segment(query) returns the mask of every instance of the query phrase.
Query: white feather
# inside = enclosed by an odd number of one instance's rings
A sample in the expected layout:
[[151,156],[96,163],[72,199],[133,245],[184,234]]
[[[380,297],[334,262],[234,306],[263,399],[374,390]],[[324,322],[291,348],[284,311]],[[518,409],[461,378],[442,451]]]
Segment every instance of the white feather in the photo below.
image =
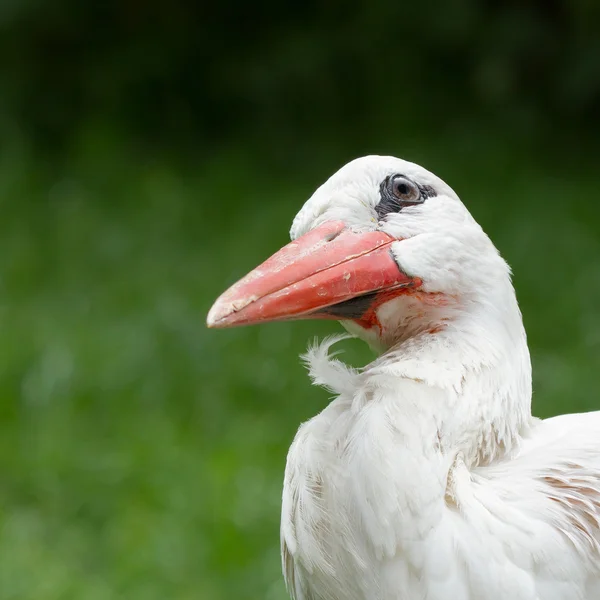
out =
[[[342,219],[355,228],[381,228],[403,240],[394,246],[394,256],[402,269],[423,279],[425,295],[401,297],[380,308],[382,356],[358,371],[327,355],[331,346],[343,338],[335,337],[309,349],[305,357],[312,380],[338,395],[323,411],[300,428],[289,451],[284,484],[281,532],[284,573],[292,597],[299,600],[599,600],[600,596],[600,412],[538,420],[531,416],[531,371],[527,342],[507,265],[449,186],[420,167],[388,157],[368,157],[349,164],[317,191],[295,219],[291,234],[296,237],[329,218]],[[379,181],[392,172],[402,172],[436,188],[437,197],[380,223],[374,218]]]
[[349,334],[331,335],[320,342],[316,339],[301,358],[308,368],[310,377],[314,385],[321,386],[335,394],[351,394],[355,386],[358,374],[357,370],[334,358],[340,351],[333,354],[328,353],[332,346],[353,336]]

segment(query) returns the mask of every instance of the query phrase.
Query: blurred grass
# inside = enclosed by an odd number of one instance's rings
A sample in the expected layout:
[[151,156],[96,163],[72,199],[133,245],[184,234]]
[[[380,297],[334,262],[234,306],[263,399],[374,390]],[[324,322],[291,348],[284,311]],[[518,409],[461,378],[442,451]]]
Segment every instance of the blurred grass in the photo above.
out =
[[[38,160],[16,140],[0,161],[0,322],[0,598],[45,600],[158,599],[286,599],[279,567],[278,527],[281,484],[286,452],[298,425],[326,405],[327,393],[310,387],[297,357],[310,337],[337,330],[335,323],[293,323],[219,332],[205,331],[204,317],[214,297],[285,242],[292,217],[315,187],[350,156],[333,155],[296,173],[293,168],[276,175],[245,151],[223,152],[194,168],[163,157],[150,160],[98,131],[81,141],[62,168]],[[598,408],[597,373],[600,350],[600,185],[595,154],[582,162],[543,161],[499,142],[451,147],[447,139],[412,141],[408,158],[420,160],[452,184],[512,265],[534,359],[535,412],[539,415]],[[359,365],[371,355],[356,342],[347,342],[347,357]],[[383,150],[407,155],[398,143]]]

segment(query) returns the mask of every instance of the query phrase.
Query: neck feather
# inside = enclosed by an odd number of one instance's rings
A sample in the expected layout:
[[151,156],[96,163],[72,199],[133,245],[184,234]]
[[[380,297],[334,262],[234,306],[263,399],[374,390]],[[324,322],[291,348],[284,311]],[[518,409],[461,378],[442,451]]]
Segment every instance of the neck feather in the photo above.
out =
[[460,452],[468,465],[486,464],[498,457],[515,450],[522,435],[531,423],[531,367],[526,337],[514,292],[511,285],[503,294],[497,294],[493,303],[486,299],[474,299],[461,304],[437,298],[424,309],[422,302],[407,297],[396,330],[396,340],[373,362],[360,370],[351,369],[327,355],[328,348],[341,338],[330,338],[322,345],[309,351],[306,357],[314,381],[338,393],[353,396],[356,410],[374,396],[368,390],[377,389],[392,395],[401,378],[415,381],[432,388],[431,405],[406,412],[406,418],[414,420],[436,418],[441,449],[450,452]]

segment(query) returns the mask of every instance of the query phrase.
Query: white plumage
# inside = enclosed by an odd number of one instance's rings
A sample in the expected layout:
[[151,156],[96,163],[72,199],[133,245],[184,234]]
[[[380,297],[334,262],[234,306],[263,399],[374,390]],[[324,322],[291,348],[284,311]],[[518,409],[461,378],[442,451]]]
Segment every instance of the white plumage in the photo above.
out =
[[[336,337],[310,349],[306,356],[312,380],[337,394],[324,411],[301,426],[288,454],[283,495],[281,541],[285,579],[292,597],[299,600],[600,600],[600,412],[568,415],[541,421],[531,416],[531,368],[525,332],[506,263],[450,187],[422,167],[391,157],[365,157],[349,163],[318,189],[296,217],[290,234],[301,243],[304,235],[330,222],[340,222],[356,234],[382,232],[395,240],[388,246],[398,269],[419,283],[377,304],[370,322],[361,317],[342,321],[348,330],[382,352],[374,362],[357,371],[327,354]],[[383,184],[398,174],[431,193],[384,215],[377,209],[384,197]],[[259,293],[235,303],[241,288],[234,287],[216,303],[208,318],[211,326],[227,326],[224,318],[256,304]],[[272,318],[267,309],[251,322]],[[351,280],[356,274],[350,269],[344,276]],[[263,266],[254,282],[267,272]]]

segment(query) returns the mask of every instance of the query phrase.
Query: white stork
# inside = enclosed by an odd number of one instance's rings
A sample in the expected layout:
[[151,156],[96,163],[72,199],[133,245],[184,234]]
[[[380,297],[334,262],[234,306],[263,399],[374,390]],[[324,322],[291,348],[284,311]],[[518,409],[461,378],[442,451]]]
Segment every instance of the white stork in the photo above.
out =
[[448,184],[418,165],[391,157],[368,156],[348,163],[315,192],[292,222],[292,241],[222,295],[211,309],[207,322],[213,328],[297,318],[334,318],[379,351],[381,356],[358,371],[327,355],[332,338],[309,350],[306,358],[313,381],[337,394],[322,412],[301,426],[288,454],[283,494],[281,541],[284,574],[289,591],[295,600],[600,600],[600,412],[567,415],[540,421],[531,415],[531,369],[525,331],[506,262]]

